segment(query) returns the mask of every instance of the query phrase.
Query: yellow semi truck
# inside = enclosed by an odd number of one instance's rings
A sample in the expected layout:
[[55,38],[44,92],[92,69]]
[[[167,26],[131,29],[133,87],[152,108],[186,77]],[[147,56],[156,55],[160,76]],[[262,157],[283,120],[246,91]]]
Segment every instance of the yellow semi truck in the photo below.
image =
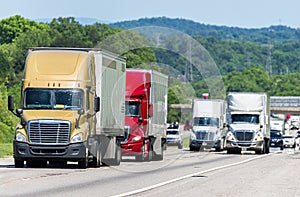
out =
[[101,164],[114,165],[119,165],[121,160],[121,153],[120,142],[124,134],[126,67],[126,60],[109,52],[98,49],[60,48],[33,48],[28,50],[25,67],[21,96],[21,104],[19,109],[14,110],[14,97],[10,95],[8,99],[8,109],[21,119],[16,128],[13,154],[15,167],[24,167],[25,160],[27,166],[45,166],[49,163],[57,163],[65,165],[69,161],[78,162],[79,168],[85,168],[90,165],[98,168]]

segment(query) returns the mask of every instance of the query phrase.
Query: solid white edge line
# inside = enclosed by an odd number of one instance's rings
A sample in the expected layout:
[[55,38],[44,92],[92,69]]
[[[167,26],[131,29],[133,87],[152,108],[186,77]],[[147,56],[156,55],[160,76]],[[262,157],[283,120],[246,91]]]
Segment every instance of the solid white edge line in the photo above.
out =
[[194,173],[180,177],[163,182],[150,186],[132,191],[116,195],[112,196],[113,197],[120,197],[129,196],[140,193],[157,188],[174,182],[178,181],[195,176],[206,173],[222,169],[238,165],[245,163],[268,156],[269,155],[271,155],[271,153],[263,155],[262,155],[238,162],[221,166],[216,167],[202,171]]

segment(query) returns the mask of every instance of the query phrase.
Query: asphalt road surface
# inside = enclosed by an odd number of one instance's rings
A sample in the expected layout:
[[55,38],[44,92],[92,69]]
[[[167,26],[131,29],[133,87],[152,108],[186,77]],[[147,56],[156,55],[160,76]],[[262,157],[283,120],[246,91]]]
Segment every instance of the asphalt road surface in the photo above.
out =
[[120,166],[82,169],[77,169],[76,163],[68,163],[67,167],[52,166],[48,165],[47,168],[26,168],[14,168],[13,158],[8,158],[0,159],[0,196],[118,196],[226,196],[300,196],[300,179],[298,178],[300,173],[300,154],[299,150],[287,149],[280,151],[277,149],[272,149],[270,154],[262,155],[256,155],[250,152],[239,154],[227,154],[226,151],[222,152],[191,152],[187,149],[178,149],[175,147],[168,147],[163,161],[135,162],[133,158],[128,157],[123,159]]

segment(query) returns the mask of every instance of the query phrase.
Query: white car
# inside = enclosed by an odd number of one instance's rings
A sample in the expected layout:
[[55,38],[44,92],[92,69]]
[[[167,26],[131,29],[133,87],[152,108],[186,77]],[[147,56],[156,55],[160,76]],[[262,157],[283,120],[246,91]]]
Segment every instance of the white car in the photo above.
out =
[[167,145],[173,145],[178,146],[178,149],[182,149],[182,135],[179,130],[178,128],[174,129],[172,128],[168,128],[166,134],[167,132]]
[[286,148],[295,148],[296,146],[296,141],[294,136],[290,135],[284,135],[283,138],[283,147]]

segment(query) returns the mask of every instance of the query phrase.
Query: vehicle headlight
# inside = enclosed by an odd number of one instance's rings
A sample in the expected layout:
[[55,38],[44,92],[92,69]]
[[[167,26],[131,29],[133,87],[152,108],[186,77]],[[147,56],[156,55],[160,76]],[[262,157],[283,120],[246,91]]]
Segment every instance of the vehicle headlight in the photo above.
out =
[[196,138],[196,136],[194,132],[191,132],[190,134],[190,138],[191,140],[195,140]]
[[142,137],[140,136],[136,136],[132,138],[131,141],[132,142],[138,141],[142,139]]
[[236,141],[236,140],[232,132],[228,132],[226,136],[226,140],[229,141]]
[[256,133],[256,134],[254,138],[255,141],[263,141],[263,134],[260,132]]
[[83,133],[79,133],[75,135],[72,137],[72,138],[71,142],[74,143],[83,142]]
[[15,137],[16,141],[22,142],[26,142],[26,138],[25,135],[20,132],[17,132]]

